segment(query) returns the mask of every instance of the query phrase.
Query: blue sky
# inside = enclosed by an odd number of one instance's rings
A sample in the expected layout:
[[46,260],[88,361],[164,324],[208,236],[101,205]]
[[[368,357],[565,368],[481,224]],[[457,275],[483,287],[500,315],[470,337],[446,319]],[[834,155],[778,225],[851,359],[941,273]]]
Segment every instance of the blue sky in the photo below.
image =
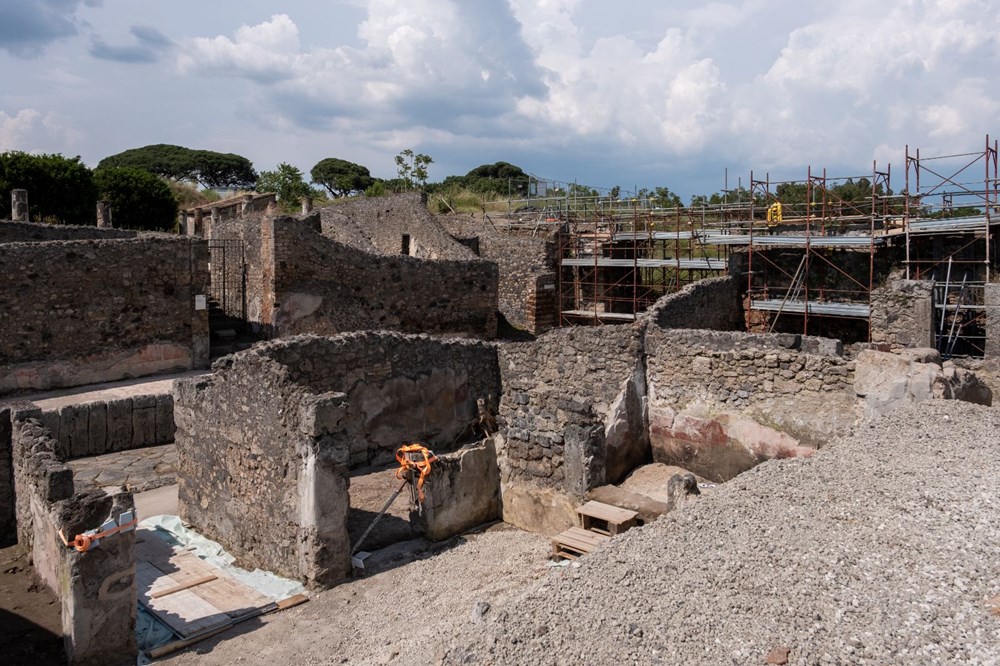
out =
[[394,177],[393,156],[406,147],[432,155],[431,180],[464,173],[477,165],[504,160],[544,177],[600,187],[667,186],[684,196],[721,190],[727,168],[731,185],[766,172],[774,179],[805,178],[807,164],[838,176],[869,173],[873,160],[893,166],[893,188],[901,189],[905,146],[920,147],[925,155],[981,150],[987,133],[1000,134],[1000,5],[988,0],[794,2],[790,0],[719,1],[591,0],[294,0],[288,1],[0,0],[0,148],[79,155],[92,166],[105,156],[155,142],[243,154],[261,171],[287,161],[306,172],[323,157],[339,157],[367,165],[376,176]]

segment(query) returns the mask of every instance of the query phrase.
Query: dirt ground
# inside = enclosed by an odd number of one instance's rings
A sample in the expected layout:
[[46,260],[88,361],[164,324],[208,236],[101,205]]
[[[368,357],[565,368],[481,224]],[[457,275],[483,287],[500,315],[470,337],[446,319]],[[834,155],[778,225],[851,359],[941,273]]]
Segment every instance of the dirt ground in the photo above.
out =
[[[354,546],[390,497],[401,486],[395,475],[398,465],[390,467],[360,469],[352,473],[349,491],[351,509],[348,518],[348,531],[350,543]],[[362,544],[362,550],[369,552],[394,543],[414,538],[416,536],[409,522],[409,491],[404,489]]]
[[65,663],[64,649],[61,634],[60,606],[54,594],[41,583],[28,563],[27,555],[21,547],[14,546],[0,549],[0,664],[30,664],[38,666]]
[[441,627],[459,627],[479,622],[498,604],[511,600],[529,583],[547,574],[549,539],[498,523],[476,534],[457,537],[422,552],[401,554],[404,561],[415,556],[416,561],[351,581],[314,595],[307,604],[250,621],[162,661],[169,664],[226,665],[233,663],[302,664],[350,664],[433,663],[442,655],[449,636],[440,635]]

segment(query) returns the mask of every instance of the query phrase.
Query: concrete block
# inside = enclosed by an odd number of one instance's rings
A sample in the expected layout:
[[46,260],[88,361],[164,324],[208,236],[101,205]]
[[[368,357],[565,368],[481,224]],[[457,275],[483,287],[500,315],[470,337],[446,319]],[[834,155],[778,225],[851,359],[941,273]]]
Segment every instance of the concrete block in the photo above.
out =
[[107,452],[107,404],[102,401],[89,403],[88,422],[89,444],[90,455],[100,455]]
[[174,408],[173,397],[169,394],[165,394],[156,396],[155,417],[155,443],[159,445],[173,442],[175,433]]
[[108,452],[114,452],[131,449],[132,435],[132,398],[111,400],[106,403],[107,420],[106,435],[106,448]]
[[156,396],[137,396],[132,399],[132,426],[131,449],[154,445],[155,441],[156,429]]

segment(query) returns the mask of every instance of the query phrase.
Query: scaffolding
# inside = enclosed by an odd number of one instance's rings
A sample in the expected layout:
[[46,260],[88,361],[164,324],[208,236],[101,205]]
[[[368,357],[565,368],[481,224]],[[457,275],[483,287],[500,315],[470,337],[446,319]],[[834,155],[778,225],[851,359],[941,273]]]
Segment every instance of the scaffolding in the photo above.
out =
[[[890,198],[891,169],[880,170],[874,162],[871,173],[862,176],[830,177],[825,170],[816,172],[809,166],[805,180],[772,182],[768,173],[763,180],[750,175],[751,208],[747,234],[725,242],[746,246],[747,304],[748,313],[747,324],[750,329],[776,330],[786,317],[801,319],[800,330],[804,335],[817,328],[814,318],[834,318],[860,320],[866,323],[870,340],[871,293],[875,280],[875,257],[877,249],[889,243],[892,224]],[[838,194],[838,186],[868,182],[867,196],[862,200],[848,200]],[[783,187],[792,196],[784,198],[778,194]]]
[[[836,177],[808,166],[804,180],[772,181],[769,173],[758,179],[751,171],[749,186],[736,201],[717,205],[663,208],[651,196],[622,201],[610,196],[578,196],[582,188],[535,187],[533,199],[508,203],[509,209],[537,216],[536,225],[545,224],[556,236],[559,325],[630,322],[659,298],[700,279],[739,269],[746,281],[745,311],[748,330],[802,332],[871,341],[872,294],[876,286],[901,262],[907,278],[932,281],[938,348],[945,354],[984,355],[985,286],[995,272],[997,253],[993,231],[1000,218],[997,142],[988,138],[982,151],[930,157],[906,147],[905,191],[895,195],[891,188],[891,167],[873,163],[869,174]],[[538,196],[559,190],[561,197]]]
[[985,290],[995,272],[997,252],[994,235],[995,225],[1000,223],[998,206],[998,143],[987,136],[983,150],[947,155],[926,156],[906,146],[905,255],[906,276],[911,279],[930,280],[934,287],[934,328],[938,350],[945,356],[960,355],[984,356],[986,339]]
[[557,234],[557,284],[559,325],[591,323],[595,324],[631,321],[660,298],[702,278],[718,275],[728,269],[728,250],[706,242],[710,229],[719,228],[722,211],[703,209],[682,208],[662,209],[644,207],[637,202],[623,202],[617,207],[610,205],[563,211]]

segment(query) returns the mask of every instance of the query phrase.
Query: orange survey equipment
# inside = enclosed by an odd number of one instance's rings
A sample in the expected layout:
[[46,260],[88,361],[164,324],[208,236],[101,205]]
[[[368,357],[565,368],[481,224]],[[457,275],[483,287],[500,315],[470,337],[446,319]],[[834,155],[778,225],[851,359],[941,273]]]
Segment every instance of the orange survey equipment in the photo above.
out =
[[413,443],[402,447],[396,451],[396,459],[400,466],[396,473],[397,479],[413,479],[417,475],[416,485],[419,502],[424,502],[423,484],[431,471],[431,464],[437,461],[435,454],[421,444]]

